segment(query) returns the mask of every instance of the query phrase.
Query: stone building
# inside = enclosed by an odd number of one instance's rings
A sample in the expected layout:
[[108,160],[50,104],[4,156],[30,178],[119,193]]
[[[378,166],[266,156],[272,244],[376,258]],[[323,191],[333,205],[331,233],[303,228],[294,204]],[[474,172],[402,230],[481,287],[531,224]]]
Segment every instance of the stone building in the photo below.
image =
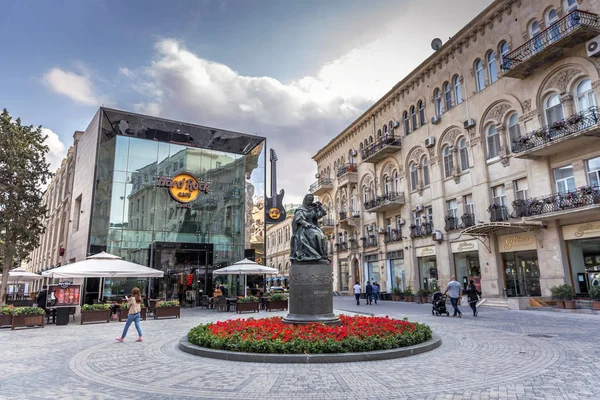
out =
[[593,0],[496,0],[396,85],[313,157],[317,164],[317,180],[310,189],[330,211],[334,220],[324,227],[335,250],[333,257],[334,290],[347,290],[355,281],[380,280],[383,290],[391,291],[394,287],[430,290],[445,285],[454,273],[462,284],[473,279],[487,297],[550,296],[550,287],[567,282],[579,293],[585,293],[590,284],[599,284],[593,269],[600,266],[600,129],[597,105],[600,63],[600,2]]
[[285,207],[286,209],[286,219],[280,223],[268,225],[266,229],[267,235],[266,245],[267,259],[266,265],[273,268],[277,268],[279,271],[278,277],[271,277],[270,282],[273,282],[273,285],[282,284],[286,286],[289,282],[290,260],[290,243],[292,231],[292,222],[295,210],[298,205],[289,205]]

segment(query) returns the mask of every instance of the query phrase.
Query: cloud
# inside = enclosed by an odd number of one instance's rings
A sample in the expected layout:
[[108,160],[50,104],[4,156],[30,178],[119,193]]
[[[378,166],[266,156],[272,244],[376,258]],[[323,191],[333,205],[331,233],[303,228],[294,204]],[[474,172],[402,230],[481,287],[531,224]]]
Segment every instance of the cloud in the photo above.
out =
[[53,174],[60,167],[63,159],[66,155],[66,151],[67,147],[60,139],[58,135],[50,129],[46,128],[42,128],[42,134],[48,137],[44,143],[49,147],[49,151],[46,156],[46,160],[50,165],[49,169]]
[[95,89],[91,77],[88,72],[84,69],[81,74],[74,72],[65,70],[55,67],[44,74],[43,79],[44,83],[54,92],[67,97],[77,103],[85,105],[92,105],[99,106],[107,101],[95,93]]
[[120,67],[119,70],[119,74],[120,74],[128,78],[135,78],[135,74],[133,71],[126,67]]

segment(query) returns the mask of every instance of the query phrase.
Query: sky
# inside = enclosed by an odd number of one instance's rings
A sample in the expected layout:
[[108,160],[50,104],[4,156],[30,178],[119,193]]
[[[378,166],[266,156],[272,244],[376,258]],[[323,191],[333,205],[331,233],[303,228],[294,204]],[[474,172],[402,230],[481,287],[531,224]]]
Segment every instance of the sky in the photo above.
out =
[[84,130],[100,105],[267,137],[268,147],[276,149],[278,157],[278,187],[286,190],[285,203],[299,202],[315,179],[316,165],[311,157],[432,53],[430,41],[437,36],[445,42],[487,6],[492,0],[184,0],[170,2],[154,0],[78,0],[38,1],[3,0],[0,16],[0,36],[4,38],[2,61],[0,65],[0,106],[27,124],[42,125],[50,148],[48,159],[53,171],[59,166],[76,130]]

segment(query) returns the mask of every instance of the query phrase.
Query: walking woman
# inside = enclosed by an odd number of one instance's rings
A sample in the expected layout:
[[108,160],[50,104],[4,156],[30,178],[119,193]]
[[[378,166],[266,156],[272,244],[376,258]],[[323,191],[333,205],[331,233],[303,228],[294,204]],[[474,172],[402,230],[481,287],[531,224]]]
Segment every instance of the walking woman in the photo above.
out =
[[473,280],[470,280],[470,284],[468,286],[466,291],[467,293],[469,304],[471,308],[473,311],[473,316],[476,317],[478,313],[477,314],[477,310],[476,306],[481,294],[477,289],[475,285]]
[[128,316],[123,332],[121,336],[115,339],[119,342],[123,342],[125,337],[132,322],[134,322],[137,331],[139,336],[136,342],[143,342],[142,332],[140,326],[140,317],[142,301],[139,288],[135,287],[132,291],[132,298],[126,298],[128,306]]

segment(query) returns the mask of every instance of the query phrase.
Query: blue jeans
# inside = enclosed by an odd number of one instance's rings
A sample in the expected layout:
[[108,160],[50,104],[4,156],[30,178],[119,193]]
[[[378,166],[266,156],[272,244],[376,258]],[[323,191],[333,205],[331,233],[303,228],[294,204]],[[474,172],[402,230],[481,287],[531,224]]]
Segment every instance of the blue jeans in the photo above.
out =
[[374,293],[373,296],[373,297],[375,304],[377,304],[378,298],[378,293]]
[[139,337],[142,337],[142,333],[140,325],[140,313],[135,313],[137,314],[132,314],[128,315],[128,316],[121,338],[125,338],[129,328],[132,322],[134,322],[136,330],[137,330]]
[[458,298],[450,298],[453,309],[454,307],[454,312],[453,316],[460,315],[462,315],[461,311],[458,308]]

